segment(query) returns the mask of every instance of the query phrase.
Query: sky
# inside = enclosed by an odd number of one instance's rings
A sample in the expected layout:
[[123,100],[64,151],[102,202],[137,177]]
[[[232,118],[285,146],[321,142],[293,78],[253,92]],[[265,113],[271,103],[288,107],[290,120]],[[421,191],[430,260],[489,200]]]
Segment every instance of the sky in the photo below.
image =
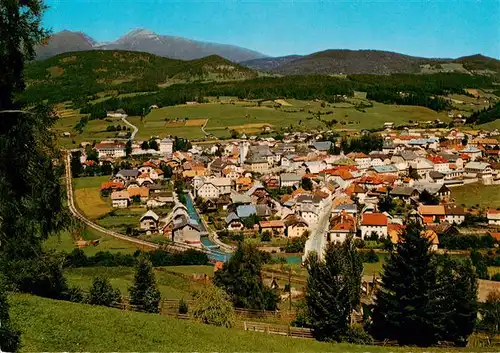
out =
[[333,1],[267,0],[251,1],[223,0],[218,1],[166,0],[44,0],[49,7],[44,17],[44,25],[56,32],[64,29],[83,32],[98,41],[112,41],[134,29],[145,28],[159,34],[179,36],[197,40],[236,45],[258,51],[271,56],[306,54],[328,49],[373,49],[393,51],[416,56],[449,58],[479,53],[500,59],[500,0],[438,0],[416,1],[410,0],[372,1]]

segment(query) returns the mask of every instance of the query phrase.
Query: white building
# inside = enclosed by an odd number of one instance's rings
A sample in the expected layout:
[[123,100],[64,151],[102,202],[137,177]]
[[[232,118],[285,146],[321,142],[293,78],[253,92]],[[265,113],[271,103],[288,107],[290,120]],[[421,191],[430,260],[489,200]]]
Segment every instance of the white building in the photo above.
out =
[[366,213],[362,215],[362,220],[360,228],[361,232],[361,237],[364,239],[370,236],[373,232],[377,234],[379,238],[386,238],[388,233],[387,224],[388,226],[388,219],[386,215],[381,213]]
[[206,199],[215,199],[219,198],[223,195],[230,195],[233,185],[232,179],[228,178],[213,178],[195,177],[194,182],[194,186],[197,196]]
[[292,187],[299,188],[302,177],[300,175],[293,173],[282,173],[280,176],[280,186],[283,187]]
[[500,212],[499,210],[489,209],[487,213],[488,224],[493,225],[500,225]]
[[160,141],[159,148],[160,153],[165,156],[165,158],[169,159],[172,157],[173,151],[173,145],[174,141],[172,139],[168,138],[165,138]]
[[111,193],[112,206],[115,208],[127,208],[129,204],[130,200],[129,194],[127,190],[122,190],[124,191],[116,191]]
[[95,149],[98,153],[98,157],[101,159],[102,158],[122,158],[126,156],[125,148],[125,144],[118,142],[102,142],[95,145]]

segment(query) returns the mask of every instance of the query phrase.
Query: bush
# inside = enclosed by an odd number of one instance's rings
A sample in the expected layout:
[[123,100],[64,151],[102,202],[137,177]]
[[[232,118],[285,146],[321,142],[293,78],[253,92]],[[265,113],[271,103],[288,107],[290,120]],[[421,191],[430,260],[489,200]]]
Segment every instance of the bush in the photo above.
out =
[[93,280],[88,297],[87,298],[87,303],[92,305],[111,306],[113,303],[120,302],[121,295],[119,290],[112,287],[108,279],[103,277],[95,277]]
[[492,282],[493,281],[500,281],[500,273],[497,273],[495,274],[491,277]]
[[373,344],[374,341],[372,337],[364,330],[362,326],[358,325],[352,325],[347,328],[345,335],[341,336],[341,341],[344,342],[361,345],[368,345]]
[[84,294],[83,290],[80,287],[76,286],[72,286],[74,287],[69,287],[67,291],[65,292],[64,297],[65,300],[78,303],[82,303],[84,300]]
[[267,242],[271,241],[271,233],[269,231],[265,231],[265,233],[264,231],[261,237],[261,241],[263,242]]
[[193,314],[196,319],[206,324],[208,324],[230,328],[234,325],[235,316],[235,312],[229,296],[224,290],[213,285],[209,285],[194,294],[194,300],[195,304],[193,310]]
[[185,299],[181,299],[179,302],[179,306],[178,310],[179,314],[187,314],[188,312],[188,304],[183,300]]

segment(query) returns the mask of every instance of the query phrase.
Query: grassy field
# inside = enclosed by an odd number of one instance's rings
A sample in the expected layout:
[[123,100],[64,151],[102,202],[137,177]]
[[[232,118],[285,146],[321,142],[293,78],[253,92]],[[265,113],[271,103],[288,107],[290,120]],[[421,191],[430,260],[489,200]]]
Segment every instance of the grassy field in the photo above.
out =
[[[91,228],[86,228],[81,236],[85,240],[93,240],[100,239],[99,245],[95,246],[84,247],[83,250],[89,257],[100,251],[104,251],[128,253],[134,253],[137,249],[144,250],[148,250],[136,244],[131,243],[105,235]],[[44,243],[45,249],[52,249],[59,251],[71,252],[75,247],[75,241],[71,233],[67,231],[63,231],[58,235],[50,236]]]
[[[256,102],[252,101],[238,102],[234,104],[221,104],[226,100],[222,100],[206,104],[192,105],[181,105],[153,110],[142,122],[136,116],[128,119],[140,129],[136,139],[147,139],[154,136],[172,135],[194,139],[205,137],[198,123],[199,119],[209,119],[205,131],[219,137],[229,137],[231,128],[249,134],[259,133],[263,124],[271,124],[274,130],[291,126],[301,129],[325,128],[325,124],[312,115],[309,111],[321,112],[333,111],[333,114],[322,115],[323,120],[336,120],[340,123],[333,127],[340,130],[347,128],[357,130],[381,127],[383,123],[389,121],[399,124],[406,124],[409,120],[418,121],[425,121],[437,119],[446,120],[446,115],[421,107],[388,105],[376,103],[370,108],[364,108],[364,112],[356,109],[352,103],[329,104],[322,108],[319,102],[315,102],[287,99],[285,104],[278,108],[274,108],[275,102],[264,103],[259,108]],[[187,118],[185,122],[172,123],[171,120]],[[193,120],[197,121],[196,126],[190,126]],[[362,95],[354,101],[363,100]],[[346,124],[340,124],[341,120]]]
[[451,196],[457,204],[463,204],[467,206],[474,206],[478,205],[481,207],[488,207],[495,208],[500,207],[500,185],[486,185],[475,183],[452,188],[451,191]]
[[[93,278],[97,276],[103,276],[108,278],[113,286],[119,289],[123,296],[129,296],[128,289],[133,281],[135,271],[133,267],[91,267],[87,268],[66,269],[65,276],[71,284],[80,286],[84,289],[89,289]],[[158,286],[163,299],[190,299],[192,292],[204,285],[181,276],[166,272],[156,268],[155,273]],[[189,273],[197,273],[197,269],[193,268]],[[170,267],[164,267],[165,271],[170,271]],[[181,270],[188,272],[188,268],[186,267]],[[208,269],[203,268],[204,273],[208,271]],[[181,274],[183,272],[175,271]]]
[[152,314],[125,312],[115,309],[58,301],[20,294],[9,296],[12,319],[22,333],[22,352],[45,351],[140,351],[213,352],[340,352],[398,352],[421,351],[415,348],[408,349],[393,347],[360,346],[344,344],[323,343],[312,340],[297,339],[233,329],[226,329]]
[[93,187],[89,188],[85,188],[77,189],[74,192],[74,197],[76,205],[87,217],[91,219],[95,219],[103,216],[109,212],[113,209],[111,205],[102,198],[100,192],[100,187]]
[[104,182],[109,181],[110,177],[108,176],[96,176],[94,177],[84,177],[74,178],[73,181],[73,185],[74,189],[92,188],[99,187],[104,183]]

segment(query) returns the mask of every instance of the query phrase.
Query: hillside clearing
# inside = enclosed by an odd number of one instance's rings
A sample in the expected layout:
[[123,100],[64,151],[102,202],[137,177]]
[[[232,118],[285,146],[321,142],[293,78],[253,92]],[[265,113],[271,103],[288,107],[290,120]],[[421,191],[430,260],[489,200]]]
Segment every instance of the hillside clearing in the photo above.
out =
[[451,188],[451,196],[457,204],[463,204],[467,206],[474,206],[479,205],[479,207],[487,207],[496,208],[500,207],[500,185],[485,185],[476,183]]

